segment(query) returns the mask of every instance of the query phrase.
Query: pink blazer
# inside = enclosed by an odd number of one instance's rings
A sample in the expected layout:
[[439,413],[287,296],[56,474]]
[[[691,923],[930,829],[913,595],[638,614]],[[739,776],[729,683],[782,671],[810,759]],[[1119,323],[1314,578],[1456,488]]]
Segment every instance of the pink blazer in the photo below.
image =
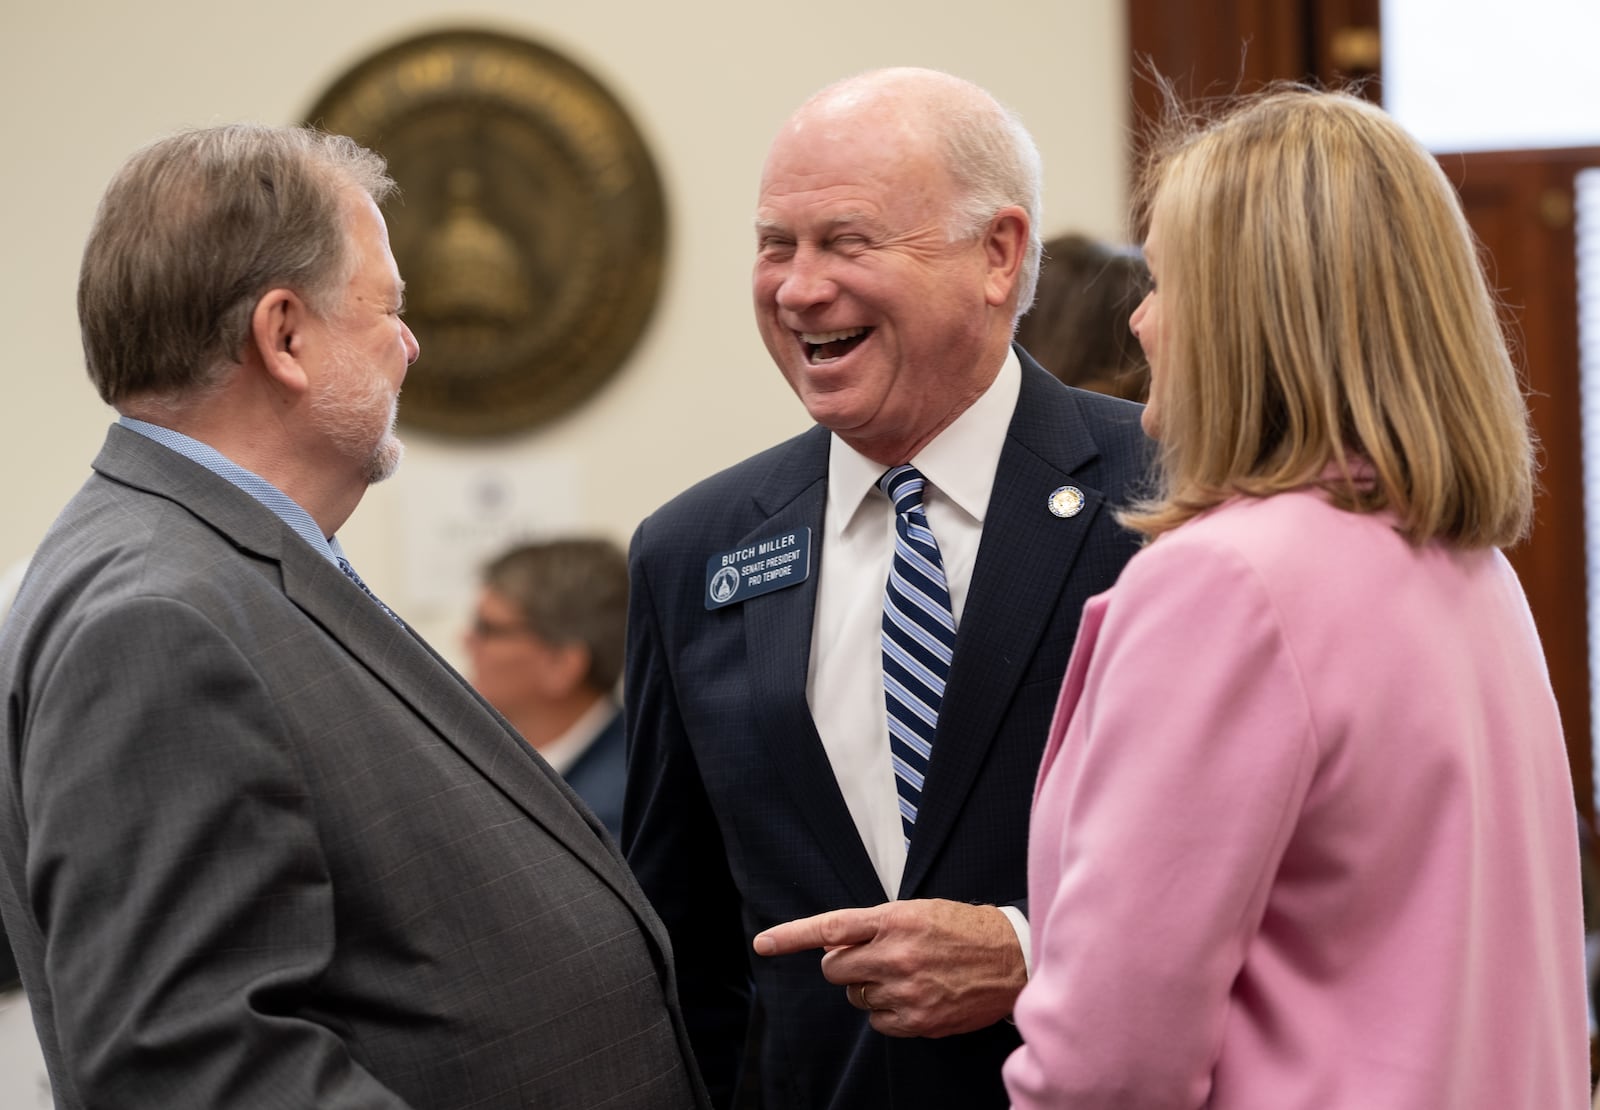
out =
[[1340,512],[1311,491],[1230,503],[1168,534],[1136,555],[1114,588],[1087,604],[1045,752],[1032,810],[1029,870],[1034,973],[1014,1012],[1025,1041],[1003,1073],[1016,1107],[1165,1108],[1552,1110],[1587,1107],[1588,1057],[1583,944],[1573,788],[1540,644],[1518,581],[1501,553],[1408,545],[1383,518]]

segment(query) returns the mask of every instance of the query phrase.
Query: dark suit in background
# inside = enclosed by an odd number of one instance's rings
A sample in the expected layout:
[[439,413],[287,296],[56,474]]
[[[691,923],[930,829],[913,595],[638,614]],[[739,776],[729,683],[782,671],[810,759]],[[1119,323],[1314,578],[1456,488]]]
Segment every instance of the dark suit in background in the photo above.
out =
[[610,539],[569,535],[514,546],[491,559],[482,572],[473,621],[465,640],[470,678],[478,692],[507,718],[520,735],[561,773],[614,837],[620,837],[626,766],[625,736],[614,693],[622,677],[628,592],[627,554]]
[[606,725],[592,743],[564,773],[564,778],[600,821],[615,836],[620,836],[623,802],[627,771],[625,734],[623,716],[620,710]]

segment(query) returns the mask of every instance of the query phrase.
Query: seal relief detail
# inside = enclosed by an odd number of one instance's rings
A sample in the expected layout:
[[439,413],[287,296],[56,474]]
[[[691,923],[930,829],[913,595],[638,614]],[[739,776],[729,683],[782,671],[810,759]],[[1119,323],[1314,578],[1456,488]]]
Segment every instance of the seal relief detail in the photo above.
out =
[[452,435],[491,435],[526,430],[565,414],[589,397],[616,372],[643,332],[659,293],[665,245],[665,209],[660,181],[645,144],[621,106],[596,80],[571,61],[533,42],[487,31],[453,29],[400,42],[362,61],[335,82],[309,112],[309,123],[353,138],[385,156],[401,192],[384,206],[393,252],[407,284],[407,319],[423,351],[405,381],[399,418],[410,426]]

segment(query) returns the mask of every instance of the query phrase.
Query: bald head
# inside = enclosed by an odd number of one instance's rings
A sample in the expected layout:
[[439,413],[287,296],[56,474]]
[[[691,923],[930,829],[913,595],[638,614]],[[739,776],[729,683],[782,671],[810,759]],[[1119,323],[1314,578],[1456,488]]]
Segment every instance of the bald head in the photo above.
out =
[[849,118],[879,113],[905,120],[908,125],[938,119],[941,115],[960,112],[989,114],[991,118],[1004,115],[1005,111],[987,92],[971,82],[940,71],[913,67],[895,67],[869,71],[843,79],[816,92],[797,110],[791,122],[807,119]]
[[947,216],[947,230],[953,239],[978,234],[997,211],[1011,204],[1022,208],[1029,218],[1030,234],[1019,282],[1015,313],[1019,317],[1033,304],[1042,247],[1040,233],[1042,174],[1037,146],[1019,119],[985,90],[969,81],[941,71],[916,67],[894,67],[868,71],[841,80],[815,93],[790,117],[774,142],[774,151],[790,139],[806,136],[849,137],[931,154],[956,186],[954,206]]
[[756,210],[757,254],[753,286],[758,325],[773,359],[815,420],[864,455],[888,466],[909,460],[984,393],[1004,363],[1019,312],[1031,301],[1037,273],[1037,155],[1024,129],[986,93],[965,81],[932,70],[879,70],[832,85],[807,101],[782,127],[766,158]]

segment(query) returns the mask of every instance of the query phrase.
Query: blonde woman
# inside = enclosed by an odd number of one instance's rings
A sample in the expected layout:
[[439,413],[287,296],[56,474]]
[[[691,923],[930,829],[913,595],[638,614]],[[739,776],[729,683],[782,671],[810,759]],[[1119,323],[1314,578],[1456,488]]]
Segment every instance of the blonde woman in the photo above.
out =
[[1046,750],[1033,808],[1029,866],[1034,973],[1014,1012],[1025,1041],[1003,1070],[1016,1107],[1577,1109],[1589,1105],[1582,927],[1572,786],[1541,648],[1520,585],[1501,552],[1529,527],[1533,462],[1524,404],[1454,191],[1426,152],[1379,109],[1347,95],[1292,89],[1249,100],[1215,122],[1173,136],[1148,172],[1146,254],[1156,285],[1131,318],[1154,375],[1144,426],[1161,443],[1162,488],[1123,519],[1150,539],[1111,590],[1088,603]]

